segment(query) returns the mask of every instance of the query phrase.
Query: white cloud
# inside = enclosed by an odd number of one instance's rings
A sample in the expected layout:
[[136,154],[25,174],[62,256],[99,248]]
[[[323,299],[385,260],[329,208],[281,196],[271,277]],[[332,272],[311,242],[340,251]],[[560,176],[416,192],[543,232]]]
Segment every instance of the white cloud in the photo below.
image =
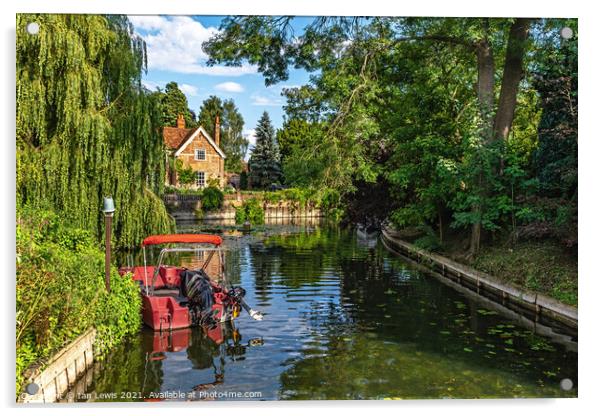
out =
[[207,56],[202,49],[202,44],[219,31],[214,27],[205,27],[199,22],[187,16],[174,16],[170,17],[158,16],[128,16],[138,34],[145,40],[147,47],[149,69],[161,70],[179,73],[224,76],[238,76],[246,74],[256,73],[256,67],[248,64],[238,67],[215,66],[211,67],[206,66]]
[[179,88],[182,92],[188,96],[198,96],[198,88],[195,86],[188,84],[179,84]]
[[127,16],[136,29],[151,30],[159,30],[165,27],[166,22],[166,18],[156,15],[142,15],[140,16],[134,15]]
[[158,88],[163,88],[160,84],[152,81],[146,80],[142,80],[142,83],[144,87],[151,91],[155,91]]
[[251,95],[252,102],[251,104],[255,106],[280,106],[284,103],[283,102],[280,98],[274,98],[258,94],[255,94]]
[[244,91],[244,89],[242,85],[238,83],[234,82],[224,82],[219,84],[215,85],[215,89],[220,91],[236,93],[240,93]]

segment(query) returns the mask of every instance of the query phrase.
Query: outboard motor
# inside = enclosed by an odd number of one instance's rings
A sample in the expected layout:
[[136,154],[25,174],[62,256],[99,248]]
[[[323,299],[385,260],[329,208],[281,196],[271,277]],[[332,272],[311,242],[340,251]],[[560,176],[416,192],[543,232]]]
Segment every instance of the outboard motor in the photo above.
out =
[[204,271],[200,270],[186,270],[181,273],[181,285],[180,290],[183,296],[188,297],[188,308],[190,312],[193,325],[207,325],[211,326],[215,323],[211,313],[214,302],[213,294],[213,290],[210,279]]

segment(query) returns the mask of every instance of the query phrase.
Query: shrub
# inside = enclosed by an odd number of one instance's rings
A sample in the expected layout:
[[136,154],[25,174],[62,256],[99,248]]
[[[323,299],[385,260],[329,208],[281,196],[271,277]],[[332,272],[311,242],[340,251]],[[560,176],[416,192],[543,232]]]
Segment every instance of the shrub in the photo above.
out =
[[101,355],[128,334],[138,331],[140,324],[140,300],[138,287],[128,275],[121,277],[114,267],[111,273],[111,293],[106,293],[104,278],[104,253],[88,231],[77,228],[50,211],[19,208],[17,212],[16,246],[17,250],[16,272],[16,380],[18,393],[23,382],[23,371],[36,362],[43,364],[54,353],[91,327],[97,328],[96,351]]
[[237,224],[241,224],[248,220],[252,225],[263,224],[264,220],[264,211],[261,205],[259,200],[255,198],[252,198],[244,202],[242,206],[236,209],[235,219]]
[[184,166],[183,162],[178,158],[175,163],[176,163],[176,170],[179,184],[185,186],[191,185],[195,182],[196,178],[196,172],[189,166]]
[[222,207],[224,199],[224,195],[222,191],[218,188],[214,186],[209,186],[204,189],[202,193],[201,198],[202,206],[204,211],[210,211],[219,209]]

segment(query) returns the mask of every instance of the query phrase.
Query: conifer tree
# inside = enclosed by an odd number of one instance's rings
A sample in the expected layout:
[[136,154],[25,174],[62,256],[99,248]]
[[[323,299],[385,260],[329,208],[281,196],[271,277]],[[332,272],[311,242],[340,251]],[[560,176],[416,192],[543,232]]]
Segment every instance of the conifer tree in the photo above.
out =
[[250,171],[249,178],[253,187],[265,189],[274,184],[280,184],[282,179],[282,173],[279,147],[275,137],[275,130],[271,123],[268,113],[264,111],[255,129],[256,143],[253,149],[249,162],[249,167]]

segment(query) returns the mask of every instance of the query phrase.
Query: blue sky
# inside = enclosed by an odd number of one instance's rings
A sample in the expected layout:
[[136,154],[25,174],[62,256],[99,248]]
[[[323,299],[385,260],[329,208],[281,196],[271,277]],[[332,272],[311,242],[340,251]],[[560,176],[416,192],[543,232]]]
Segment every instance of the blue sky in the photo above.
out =
[[[282,106],[286,103],[281,94],[282,88],[300,86],[308,82],[309,75],[306,71],[291,68],[289,80],[266,88],[263,76],[257,72],[255,67],[247,64],[240,67],[206,66],[207,55],[201,49],[202,43],[218,32],[218,28],[223,17],[219,16],[167,16],[146,15],[142,16],[129,16],[135,30],[147,43],[148,61],[148,73],[143,76],[143,82],[149,89],[164,88],[166,83],[174,80],[187,97],[190,108],[198,114],[202,101],[212,95],[216,95],[223,99],[233,98],[245,121],[244,133],[254,145],[253,130],[263,111],[268,112],[276,129],[282,125],[284,112]],[[300,18],[296,23],[297,28],[303,23]]]

